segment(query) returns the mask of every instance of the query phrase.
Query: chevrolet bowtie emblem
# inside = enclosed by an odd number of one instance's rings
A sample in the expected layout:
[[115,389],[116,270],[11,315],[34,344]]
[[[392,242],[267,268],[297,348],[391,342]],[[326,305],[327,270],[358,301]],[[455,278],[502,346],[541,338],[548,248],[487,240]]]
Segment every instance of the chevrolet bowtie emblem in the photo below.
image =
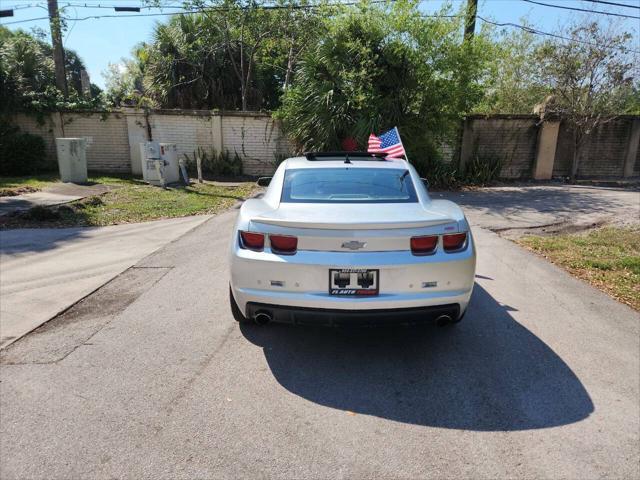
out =
[[366,246],[366,242],[362,242],[353,240],[354,241],[343,242],[342,244],[342,248],[346,248],[351,250],[355,250],[360,249]]

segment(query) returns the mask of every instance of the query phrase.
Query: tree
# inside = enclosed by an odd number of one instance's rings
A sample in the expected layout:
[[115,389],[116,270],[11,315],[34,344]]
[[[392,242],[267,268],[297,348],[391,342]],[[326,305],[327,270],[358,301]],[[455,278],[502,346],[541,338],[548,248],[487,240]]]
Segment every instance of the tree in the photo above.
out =
[[550,94],[550,86],[543,82],[539,73],[540,69],[536,57],[536,52],[540,45],[539,37],[530,32],[512,31],[507,32],[503,31],[498,33],[494,41],[492,58],[490,64],[491,74],[486,85],[486,96],[476,110],[477,113],[529,114],[533,112],[536,105]]
[[106,71],[101,73],[105,80],[106,89],[105,96],[106,100],[110,105],[119,106],[125,105],[138,106],[146,103],[147,99],[144,84],[144,76],[149,58],[149,46],[143,42],[134,47],[131,59],[122,58],[120,63],[109,63]]
[[618,33],[611,27],[603,26],[593,21],[572,25],[569,30],[569,40],[555,40],[546,42],[537,50],[537,58],[540,68],[542,81],[549,85],[554,95],[554,111],[568,122],[573,134],[573,155],[570,176],[570,181],[575,181],[578,172],[581,153],[584,142],[592,132],[605,123],[612,121],[616,116],[628,110],[638,83],[633,76],[634,61],[630,47],[631,35],[627,33]]
[[143,92],[138,101],[147,101],[156,106],[168,108],[212,108],[254,110],[278,108],[282,91],[292,80],[299,57],[307,45],[311,44],[320,22],[314,9],[298,8],[301,4],[285,1],[265,7],[251,0],[192,0],[185,3],[186,8],[202,12],[172,17],[166,24],[157,24],[151,41],[146,48],[147,57],[142,63],[134,52],[132,60],[139,68],[125,60],[105,73],[111,87],[109,97],[114,102],[126,96],[123,92],[132,90],[132,75],[140,74],[143,79]]
[[462,22],[457,18],[447,20],[424,18],[413,3],[398,2],[384,7],[362,4],[356,8],[345,9],[325,20],[323,38],[302,56],[293,85],[284,93],[283,104],[278,113],[287,131],[302,150],[339,149],[344,138],[354,137],[363,148],[368,134],[399,126],[413,163],[423,167],[437,155],[437,147],[441,137],[455,132],[462,116],[478,103],[483,94],[482,87],[487,71],[487,41],[485,36],[478,35],[466,45],[462,46]]
[[[19,111],[43,111],[61,109],[75,109],[94,108],[102,106],[102,98],[98,95],[89,101],[82,96],[80,80],[81,72],[85,67],[82,61],[74,51],[68,49],[65,54],[67,81],[70,88],[69,97],[65,99],[63,93],[56,88],[51,45],[42,40],[41,34],[32,34],[19,30],[13,32],[0,25],[0,113]],[[93,93],[99,94],[99,88],[92,84]]]

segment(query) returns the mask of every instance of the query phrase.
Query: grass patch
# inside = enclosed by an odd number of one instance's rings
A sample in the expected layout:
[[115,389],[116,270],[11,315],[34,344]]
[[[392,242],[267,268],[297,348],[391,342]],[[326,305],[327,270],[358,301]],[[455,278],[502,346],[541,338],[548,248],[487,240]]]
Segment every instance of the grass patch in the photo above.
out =
[[102,195],[88,197],[81,200],[54,207],[37,207],[0,218],[0,226],[7,228],[60,227],[75,226],[98,226],[149,221],[158,219],[187,216],[199,214],[214,214],[231,207],[238,201],[249,197],[257,188],[254,182],[241,183],[237,186],[216,185],[208,183],[172,187],[165,189],[149,185],[139,180],[128,177],[92,177],[88,181],[115,187]]
[[46,187],[59,182],[59,177],[55,174],[46,174],[48,175],[43,175],[24,177],[0,177],[0,196],[11,196],[38,191]]
[[585,280],[635,309],[640,311],[640,227],[624,228],[607,227],[580,234],[565,234],[551,237],[527,236],[520,238],[518,242],[528,248],[543,255],[554,263],[561,266],[576,276]]

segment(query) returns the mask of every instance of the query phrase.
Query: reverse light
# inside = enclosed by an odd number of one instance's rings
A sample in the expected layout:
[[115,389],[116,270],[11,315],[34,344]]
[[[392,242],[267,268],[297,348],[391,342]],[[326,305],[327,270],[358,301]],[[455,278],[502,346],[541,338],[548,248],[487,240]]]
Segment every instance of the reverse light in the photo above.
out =
[[292,255],[296,253],[297,249],[298,238],[296,236],[280,235],[269,235],[270,242],[272,251],[279,254]]
[[457,251],[463,248],[466,242],[467,238],[467,233],[461,233],[446,235],[443,236],[443,244],[445,252],[452,252]]
[[264,234],[254,232],[240,231],[241,240],[240,244],[241,248],[249,249],[256,251],[262,251],[264,247],[264,242],[265,238]]
[[411,237],[410,242],[411,250],[414,255],[427,255],[435,252],[437,246],[438,240],[438,236],[420,236],[416,237]]

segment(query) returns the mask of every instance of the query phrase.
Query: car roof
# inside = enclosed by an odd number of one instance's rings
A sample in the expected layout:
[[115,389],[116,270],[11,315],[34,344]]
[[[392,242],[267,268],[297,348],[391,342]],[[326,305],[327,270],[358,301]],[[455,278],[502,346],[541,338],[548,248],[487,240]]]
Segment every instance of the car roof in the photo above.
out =
[[285,165],[285,169],[320,168],[332,168],[343,167],[347,165],[351,168],[394,168],[396,169],[401,168],[406,169],[408,165],[407,161],[403,159],[385,159],[377,160],[350,158],[350,163],[346,164],[344,156],[336,155],[335,159],[332,157],[326,157],[321,160],[310,160],[303,156],[288,158]]

